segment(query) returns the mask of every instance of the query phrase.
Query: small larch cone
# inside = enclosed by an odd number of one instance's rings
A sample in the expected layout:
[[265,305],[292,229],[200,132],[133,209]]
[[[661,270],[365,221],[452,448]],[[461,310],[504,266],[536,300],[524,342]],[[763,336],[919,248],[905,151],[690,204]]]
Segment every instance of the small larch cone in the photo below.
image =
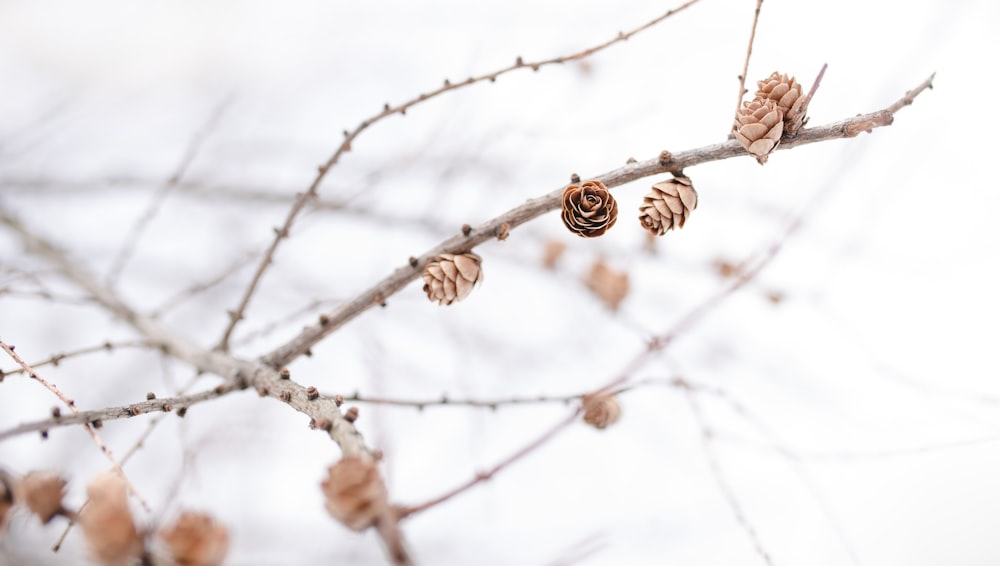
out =
[[774,72],[766,79],[758,82],[758,90],[755,98],[769,99],[774,100],[778,108],[782,110],[784,123],[783,128],[785,136],[792,136],[799,130],[804,123],[808,97],[799,83],[792,77]]
[[596,237],[602,235],[616,223],[618,210],[616,201],[602,182],[594,180],[590,180],[582,183],[569,185],[564,191],[562,198],[562,220],[568,229],[582,237]]
[[54,516],[68,513],[63,507],[62,502],[65,492],[66,481],[53,472],[41,471],[33,471],[24,476],[18,484],[18,500],[37,516],[43,524],[47,524]]
[[448,305],[466,298],[471,292],[475,284],[482,280],[481,257],[473,253],[463,254],[442,254],[426,265],[423,276],[425,283],[423,289],[427,294],[429,300],[437,301],[439,305]]
[[683,227],[689,214],[697,207],[698,197],[690,179],[684,176],[680,176],[654,184],[651,192],[644,197],[643,203],[640,207],[640,222],[651,234],[659,236],[670,230]]
[[742,108],[738,111],[734,125],[734,135],[744,148],[762,164],[766,162],[769,154],[779,144],[783,131],[783,112],[772,99],[757,98],[753,100],[744,102]]
[[375,523],[386,510],[388,505],[385,487],[374,460],[355,457],[345,457],[329,468],[328,477],[320,484],[326,498],[325,505],[330,515],[348,527],[356,531],[361,531]]
[[600,394],[596,395],[584,395],[582,399],[584,412],[583,420],[587,423],[599,429],[603,429],[613,424],[619,419],[621,412],[620,406],[613,396],[607,395]]
[[125,482],[116,472],[106,472],[94,478],[87,487],[89,503],[78,513],[78,520],[93,557],[103,566],[117,566],[134,563],[143,553],[143,544],[137,532],[128,502]]
[[229,535],[227,529],[208,515],[196,512],[186,511],[181,514],[173,525],[160,531],[160,536],[167,546],[175,564],[179,566],[217,566],[221,565],[228,551],[229,543]]
[[616,310],[629,292],[629,278],[628,273],[614,270],[600,260],[594,263],[584,282],[587,288],[597,296],[610,310]]

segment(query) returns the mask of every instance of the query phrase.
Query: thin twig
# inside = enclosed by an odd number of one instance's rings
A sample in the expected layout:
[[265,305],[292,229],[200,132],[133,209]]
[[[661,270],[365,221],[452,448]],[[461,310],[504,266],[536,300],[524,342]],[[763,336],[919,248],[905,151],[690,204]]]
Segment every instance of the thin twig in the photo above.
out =
[[[293,339],[264,356],[262,360],[271,367],[282,367],[307,352],[322,339],[373,306],[384,304],[386,300],[421,275],[424,266],[442,253],[464,253],[487,241],[494,239],[502,224],[506,224],[509,231],[547,212],[559,208],[564,186],[545,195],[533,199],[495,218],[472,228],[468,235],[459,234],[448,239],[396,270],[362,293],[330,312],[319,316],[319,322],[304,329]],[[643,177],[678,171],[696,165],[746,155],[745,149],[735,139],[722,143],[671,154],[669,159],[664,161],[659,157],[628,164],[624,167],[592,177],[609,187],[616,187]],[[801,130],[795,139],[783,143],[776,149],[785,150],[812,143],[854,137],[863,132],[893,124],[893,112],[910,102],[899,101],[888,108],[817,127]],[[903,100],[912,101],[914,97],[931,85],[932,77],[906,94]]]
[[[44,360],[29,364],[35,368],[42,367],[48,365],[58,366],[62,361],[101,351],[110,352],[116,349],[133,348],[153,348],[157,345],[145,340],[134,340],[132,341],[115,342],[107,341],[100,344],[72,351],[55,354]],[[0,370],[0,381],[7,376],[20,374],[26,371],[22,366],[18,368],[9,370]]]
[[156,308],[150,312],[150,317],[155,319],[160,317],[166,312],[193,298],[199,294],[212,288],[223,282],[238,271],[252,262],[254,258],[254,254],[247,254],[243,257],[239,258],[226,267],[216,275],[208,279],[197,283],[179,291],[169,298],[164,301]]
[[702,443],[708,463],[718,486],[721,491],[741,528],[745,531],[752,542],[756,551],[768,565],[773,566],[773,562],[761,542],[753,526],[747,517],[735,493],[726,479],[713,446],[713,433],[699,405],[697,400],[691,392],[685,390],[686,396],[701,432]]
[[[75,414],[79,413],[74,401],[68,397],[53,384],[45,379],[39,374],[16,353],[14,346],[0,340],[0,348],[18,364],[22,367],[29,377],[37,381],[52,393],[61,401]],[[89,421],[81,423],[99,449],[111,463],[115,470],[126,484],[130,492],[147,512],[151,512],[151,508],[125,474],[123,469],[102,438],[91,425]]]
[[[788,448],[775,431],[760,416],[753,412],[745,405],[733,397],[731,393],[720,388],[703,386],[697,387],[691,386],[680,379],[677,384],[687,391],[708,393],[723,401],[738,415],[761,433],[770,439],[774,446],[779,448],[793,472],[798,476],[803,485],[812,496],[847,553],[852,563],[856,565],[860,564],[858,557],[835,510],[812,473],[795,450]],[[720,439],[717,431],[713,436],[713,440]]]
[[418,505],[401,507],[397,511],[398,517],[402,519],[435,506],[446,501],[491,478],[497,473],[534,451],[541,447],[574,422],[582,411],[582,406],[576,408],[573,412],[533,441],[509,456],[488,470],[476,473],[473,478],[459,486],[439,496]]
[[215,129],[226,109],[232,101],[232,97],[226,96],[215,108],[190,141],[180,161],[174,171],[152,198],[143,213],[135,220],[113,260],[105,280],[106,285],[113,287],[119,278],[126,264],[134,253],[143,233],[148,227],[170,192],[175,189],[200,151],[205,141]]
[[[149,437],[155,429],[166,417],[166,413],[161,413],[152,418],[147,424],[146,428],[120,460],[121,467],[124,467],[133,456],[143,447],[144,443]],[[69,533],[76,524],[75,517],[70,517],[65,528],[52,548],[52,552],[58,552]],[[182,395],[195,383],[197,376],[196,376],[181,388],[178,394]],[[78,513],[82,511],[90,502],[89,496],[78,509]]]
[[484,75],[470,77],[466,80],[453,83],[445,79],[443,86],[395,106],[386,103],[381,111],[365,120],[351,131],[344,130],[344,140],[327,161],[318,167],[318,172],[310,186],[304,193],[299,194],[289,211],[281,227],[274,229],[275,235],[269,247],[265,252],[247,288],[235,309],[229,312],[230,320],[216,349],[227,352],[233,331],[245,314],[246,309],[268,267],[273,263],[276,250],[282,241],[287,238],[296,219],[307,203],[317,197],[319,187],[326,175],[340,160],[358,136],[372,125],[394,114],[404,115],[407,109],[445,93],[484,81],[496,81],[499,76],[521,69],[529,68],[536,71],[545,66],[582,59],[627,39],[661,22],[692,5],[699,0],[689,0],[683,4],[648,22],[628,32],[621,32],[615,37],[605,42],[570,55],[527,63],[519,56],[512,65]]
[[[752,26],[743,68],[742,72],[739,77],[739,90],[736,108],[734,116],[738,114],[742,106],[743,98],[746,93],[745,83],[752,51],[757,26],[762,5],[763,0],[757,0]],[[729,128],[732,130],[733,126]]]

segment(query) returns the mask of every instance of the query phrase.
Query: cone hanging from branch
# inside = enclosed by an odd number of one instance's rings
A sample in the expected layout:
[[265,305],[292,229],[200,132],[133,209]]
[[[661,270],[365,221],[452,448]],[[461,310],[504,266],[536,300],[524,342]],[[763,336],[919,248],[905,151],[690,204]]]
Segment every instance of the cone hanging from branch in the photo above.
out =
[[690,179],[685,176],[679,176],[654,184],[651,192],[644,197],[644,201],[640,208],[639,222],[653,235],[662,236],[666,231],[683,227],[689,214],[697,207],[698,197]]
[[783,131],[783,113],[774,100],[768,99],[756,98],[750,102],[745,101],[737,114],[734,126],[734,135],[744,148],[762,164],[766,162],[769,154],[773,151],[780,141]]
[[616,201],[602,182],[595,180],[591,180],[578,184],[571,184],[564,191],[562,198],[562,219],[567,228],[581,237],[596,237],[602,235],[616,223],[618,210]]
[[423,289],[427,294],[429,300],[437,301],[439,305],[448,305],[466,298],[471,292],[475,284],[483,279],[481,266],[482,258],[472,252],[463,254],[442,254],[426,265],[423,276],[425,283]]
[[767,79],[758,81],[758,90],[754,98],[774,100],[777,106],[783,113],[783,131],[785,136],[795,135],[805,122],[808,99],[808,95],[794,77],[789,77],[785,74],[779,74],[776,70]]
[[328,476],[321,484],[322,490],[326,498],[325,505],[329,514],[352,530],[361,531],[375,523],[385,511],[388,504],[386,489],[378,470],[377,465],[374,461],[357,457],[345,457],[329,468]]

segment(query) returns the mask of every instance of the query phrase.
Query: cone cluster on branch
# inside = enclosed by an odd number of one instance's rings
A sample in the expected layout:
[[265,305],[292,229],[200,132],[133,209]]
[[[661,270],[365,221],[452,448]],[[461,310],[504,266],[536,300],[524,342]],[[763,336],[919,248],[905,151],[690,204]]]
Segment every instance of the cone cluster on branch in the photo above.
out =
[[766,79],[758,82],[758,90],[752,100],[743,102],[736,115],[733,130],[734,135],[744,148],[762,164],[766,162],[769,154],[773,151],[784,137],[795,135],[804,123],[808,100],[808,96],[794,77],[774,72]]
[[584,414],[583,419],[586,423],[599,429],[603,429],[615,423],[620,417],[621,409],[618,403],[613,396],[604,394],[599,394],[595,395],[584,395],[582,399]]
[[376,463],[370,459],[355,457],[345,457],[329,468],[328,477],[320,484],[325,497],[325,506],[330,515],[352,530],[361,531],[374,524],[385,512],[388,506],[387,493]]
[[697,207],[698,197],[690,179],[685,176],[678,176],[667,180],[654,184],[651,192],[644,197],[643,203],[640,207],[640,223],[653,235],[661,236],[667,231],[676,228],[682,228],[691,212]]
[[594,237],[601,236],[614,225],[617,219],[618,210],[616,201],[602,182],[595,180],[590,180],[579,184],[571,184],[564,191],[562,198],[562,219],[567,228],[581,237]]
[[482,258],[473,252],[463,254],[442,254],[426,265],[423,276],[425,283],[423,289],[427,294],[429,300],[437,301],[439,305],[448,305],[466,298],[471,292],[475,284],[483,279],[481,266]]

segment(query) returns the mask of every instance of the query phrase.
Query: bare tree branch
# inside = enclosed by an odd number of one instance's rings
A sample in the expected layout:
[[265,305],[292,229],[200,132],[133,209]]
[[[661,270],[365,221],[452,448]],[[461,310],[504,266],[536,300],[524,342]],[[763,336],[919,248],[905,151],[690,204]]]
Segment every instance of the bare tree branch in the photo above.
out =
[[611,40],[570,55],[526,63],[518,56],[514,64],[494,72],[469,78],[456,84],[445,79],[443,86],[394,107],[386,103],[381,112],[363,121],[352,131],[344,131],[344,140],[327,161],[318,168],[318,173],[307,191],[299,195],[289,211],[282,226],[274,230],[275,237],[263,257],[249,285],[235,310],[230,311],[230,320],[217,347],[226,352],[233,331],[244,315],[247,307],[263,275],[273,261],[275,252],[281,241],[288,237],[296,218],[309,202],[317,197],[319,187],[326,175],[339,161],[342,156],[351,149],[351,145],[358,136],[372,125],[394,114],[404,115],[407,109],[450,91],[488,80],[493,82],[500,76],[520,69],[529,68],[535,71],[544,66],[582,59],[633,36],[665,20],[692,5],[699,0],[688,0],[687,2],[628,32],[621,32]]
[[[535,198],[497,217],[472,228],[468,235],[458,234],[410,261],[408,265],[399,268],[372,287],[330,312],[320,316],[318,323],[308,327],[292,340],[263,357],[263,362],[272,367],[282,367],[302,355],[325,337],[374,305],[383,305],[388,298],[419,277],[425,265],[442,253],[465,253],[484,242],[495,238],[505,224],[508,231],[560,206],[564,186],[543,196]],[[611,188],[645,177],[670,172],[679,172],[688,167],[744,155],[745,151],[736,139],[725,142],[677,153],[664,152],[657,158],[629,163],[624,167],[592,177]],[[812,143],[850,137],[892,124],[895,111],[908,104],[922,91],[931,87],[933,75],[888,108],[814,128],[801,130],[795,138],[782,143],[776,149],[785,150]]]

